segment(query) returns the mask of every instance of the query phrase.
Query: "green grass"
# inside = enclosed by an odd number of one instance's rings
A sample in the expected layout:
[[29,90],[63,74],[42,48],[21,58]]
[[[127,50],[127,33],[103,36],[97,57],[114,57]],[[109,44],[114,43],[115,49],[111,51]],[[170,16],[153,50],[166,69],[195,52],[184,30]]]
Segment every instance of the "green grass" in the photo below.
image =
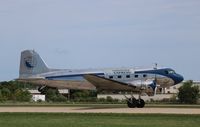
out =
[[102,114],[94,113],[90,114],[68,113],[0,113],[0,127],[199,127],[200,121],[200,115],[172,115],[164,114],[166,115],[156,114]]

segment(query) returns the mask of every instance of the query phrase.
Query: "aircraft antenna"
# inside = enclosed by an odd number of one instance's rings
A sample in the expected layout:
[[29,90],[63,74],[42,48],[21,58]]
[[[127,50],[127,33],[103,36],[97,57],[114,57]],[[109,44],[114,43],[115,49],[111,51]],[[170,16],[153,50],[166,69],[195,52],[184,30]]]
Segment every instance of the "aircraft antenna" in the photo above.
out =
[[154,65],[154,69],[156,70],[158,66],[158,64],[156,62]]

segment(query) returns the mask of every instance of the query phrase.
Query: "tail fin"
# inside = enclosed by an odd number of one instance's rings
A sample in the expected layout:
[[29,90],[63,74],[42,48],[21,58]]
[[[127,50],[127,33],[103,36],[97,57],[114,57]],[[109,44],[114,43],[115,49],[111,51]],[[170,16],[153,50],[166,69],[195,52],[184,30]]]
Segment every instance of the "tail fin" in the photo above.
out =
[[39,55],[38,53],[33,50],[24,50],[26,51],[22,51],[21,54],[20,68],[19,72],[20,78],[25,78],[29,77],[33,75],[44,73],[49,71],[49,69],[45,63]]

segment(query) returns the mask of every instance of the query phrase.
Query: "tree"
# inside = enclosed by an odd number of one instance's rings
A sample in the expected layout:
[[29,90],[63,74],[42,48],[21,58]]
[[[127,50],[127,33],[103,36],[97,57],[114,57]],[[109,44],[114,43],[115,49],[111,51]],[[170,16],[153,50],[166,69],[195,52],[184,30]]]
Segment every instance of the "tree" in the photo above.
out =
[[27,90],[17,89],[14,94],[15,96],[15,100],[21,102],[29,102],[30,101],[32,96],[30,92]]
[[96,102],[97,98],[97,92],[96,91],[86,90],[70,90],[70,99],[73,99],[75,101],[90,102],[90,101],[95,102]]
[[193,81],[188,81],[184,83],[183,86],[182,86],[177,90],[179,90],[178,97],[178,98],[181,103],[192,104],[196,104],[199,98],[199,86],[197,86],[193,85]]
[[23,89],[22,84],[19,83],[15,81],[10,81],[8,82],[4,82],[0,83],[0,102],[9,101],[14,101],[27,102],[31,100],[32,96],[28,90]]
[[46,94],[46,99],[47,101],[58,102],[66,102],[67,101],[66,97],[65,97],[61,94],[59,92],[57,88],[48,88],[47,90],[46,88],[46,92],[45,96]]

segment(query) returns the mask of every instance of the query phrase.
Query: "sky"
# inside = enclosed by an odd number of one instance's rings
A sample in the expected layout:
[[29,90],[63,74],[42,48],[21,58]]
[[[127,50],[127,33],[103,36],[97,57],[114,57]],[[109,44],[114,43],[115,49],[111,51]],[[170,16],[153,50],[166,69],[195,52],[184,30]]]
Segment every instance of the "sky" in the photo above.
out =
[[27,49],[33,49],[39,53],[48,65],[52,68],[76,69],[93,68],[126,67],[151,67],[154,63],[158,63],[158,66],[169,67],[175,69],[177,73],[182,74],[186,80],[200,80],[200,0],[0,0],[0,81],[6,81],[18,78],[19,74],[19,70],[20,52]]

